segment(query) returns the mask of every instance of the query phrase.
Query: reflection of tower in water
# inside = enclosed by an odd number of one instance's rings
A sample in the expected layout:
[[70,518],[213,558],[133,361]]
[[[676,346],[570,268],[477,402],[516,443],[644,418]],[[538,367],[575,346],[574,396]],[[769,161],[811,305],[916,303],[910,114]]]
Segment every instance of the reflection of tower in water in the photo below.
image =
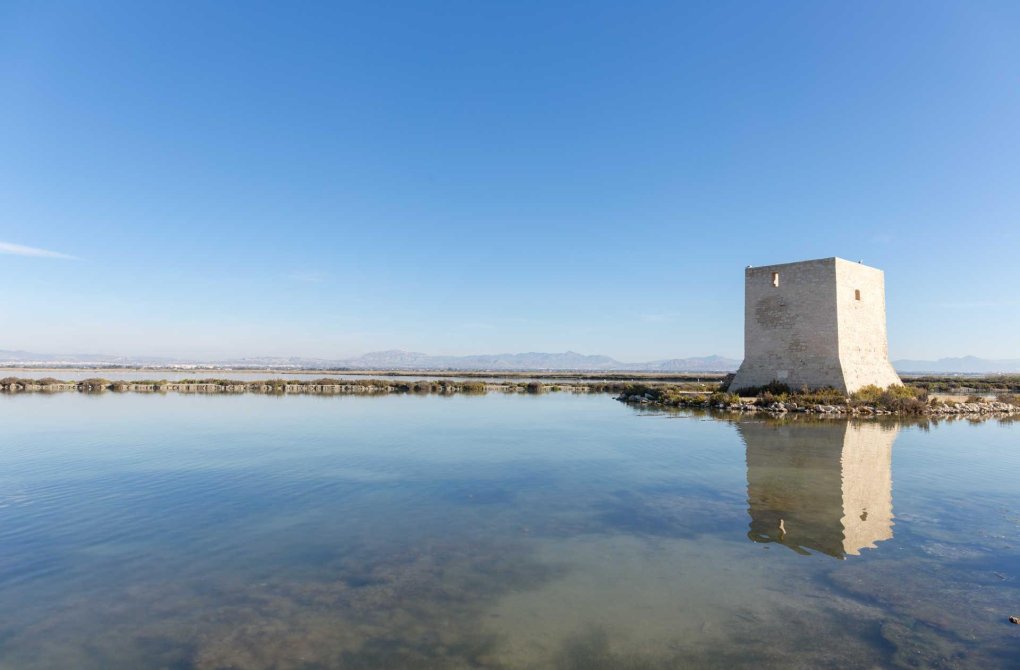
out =
[[847,423],[771,424],[763,422],[738,422],[737,427],[746,444],[748,504],[751,521],[748,536],[752,541],[781,543],[800,553],[815,550],[839,558],[858,554],[862,548],[875,548],[876,543],[893,537],[891,454],[898,427],[873,423]]

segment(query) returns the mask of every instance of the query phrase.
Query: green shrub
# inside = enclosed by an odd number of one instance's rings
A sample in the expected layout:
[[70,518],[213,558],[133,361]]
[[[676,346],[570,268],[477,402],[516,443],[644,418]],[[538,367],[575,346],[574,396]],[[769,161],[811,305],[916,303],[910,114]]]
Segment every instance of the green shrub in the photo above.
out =
[[35,383],[39,385],[46,386],[58,384],[63,384],[64,382],[60,380],[50,377],[46,377],[35,381]]
[[79,390],[83,390],[89,393],[102,393],[109,387],[110,383],[109,381],[101,378],[91,378],[80,381],[78,385]]
[[[709,394],[707,401],[711,405],[728,405],[740,403],[740,396],[736,394],[719,391]],[[700,396],[692,396],[696,398]]]
[[767,394],[771,397],[776,398],[788,396],[791,394],[791,388],[787,384],[774,379],[768,384],[764,386],[752,387],[746,387],[733,390],[737,394],[744,397],[753,396],[761,397]]
[[1010,404],[1015,406],[1020,407],[1020,394],[1012,393],[1004,393],[996,396],[996,400],[1003,403]]
[[766,390],[758,393],[755,403],[760,406],[766,406],[778,402],[788,402],[792,398],[786,393],[776,394]]
[[885,390],[875,385],[869,385],[860,389],[851,395],[851,399],[854,404],[877,404]]
[[106,388],[111,383],[107,380],[102,378],[90,378],[82,380],[79,384],[86,387],[97,388]]
[[794,395],[789,399],[801,405],[843,405],[847,404],[848,399],[845,393],[829,386],[821,389],[811,390],[804,388],[798,393]]
[[647,394],[655,395],[659,392],[657,389],[646,384],[636,383],[628,384],[621,390],[625,395],[632,396],[641,396]]
[[873,385],[869,385],[852,394],[850,401],[854,407],[873,406],[879,409],[893,412],[911,414],[919,414],[927,411],[928,391],[923,388],[917,388],[901,385],[892,385],[885,389]]

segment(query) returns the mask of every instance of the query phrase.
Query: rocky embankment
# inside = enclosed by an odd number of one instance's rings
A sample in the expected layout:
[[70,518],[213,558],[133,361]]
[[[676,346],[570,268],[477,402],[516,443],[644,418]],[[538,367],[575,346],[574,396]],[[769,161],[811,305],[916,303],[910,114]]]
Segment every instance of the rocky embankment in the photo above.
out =
[[749,413],[765,413],[775,415],[798,413],[854,417],[902,415],[907,414],[933,416],[976,415],[1020,415],[1020,406],[1006,402],[990,399],[973,402],[955,402],[937,401],[929,402],[922,407],[906,411],[865,404],[854,404],[849,401],[839,404],[824,404],[789,401],[763,402],[759,399],[742,399],[738,402],[714,402],[712,396],[704,395],[691,398],[683,403],[663,402],[652,393],[630,394],[625,392],[616,398],[625,403],[652,407],[675,408],[700,408]]
[[[799,404],[795,402],[775,402],[761,407],[752,402],[727,404],[717,404],[714,408],[745,412],[765,412],[775,414],[781,414],[793,412],[853,416],[882,416],[906,414],[905,412],[867,405],[858,406],[829,404]],[[909,413],[928,415],[998,414],[1007,414],[1020,413],[1020,407],[998,401],[981,401],[983,402],[947,403],[928,404],[926,411]]]

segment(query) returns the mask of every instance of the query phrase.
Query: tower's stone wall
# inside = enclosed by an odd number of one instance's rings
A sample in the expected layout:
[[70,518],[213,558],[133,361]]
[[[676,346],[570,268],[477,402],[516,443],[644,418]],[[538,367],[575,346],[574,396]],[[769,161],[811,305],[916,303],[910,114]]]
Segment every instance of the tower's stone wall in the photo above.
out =
[[745,270],[745,358],[731,386],[734,390],[765,385],[776,379],[795,389],[832,387],[845,392],[852,392],[871,383],[884,387],[901,382],[888,361],[885,318],[884,277],[880,270],[836,258],[824,259],[752,268]]
[[902,383],[889,361],[887,339],[884,273],[878,269],[836,258],[835,262],[836,280],[836,306],[838,322],[839,352],[845,386],[851,392],[868,385],[876,385],[883,388]]

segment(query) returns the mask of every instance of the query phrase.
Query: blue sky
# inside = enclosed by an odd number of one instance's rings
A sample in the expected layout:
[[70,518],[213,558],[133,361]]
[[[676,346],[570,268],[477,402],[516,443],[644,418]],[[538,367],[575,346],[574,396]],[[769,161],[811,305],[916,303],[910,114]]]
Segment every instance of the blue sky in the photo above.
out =
[[197,356],[296,355],[337,357],[392,347],[438,353],[574,350],[636,360],[714,354],[742,355],[743,267],[836,255],[885,269],[892,357],[1020,357],[1020,2],[758,3],[470,2],[263,3],[3,3],[0,7],[0,281],[0,349]]

